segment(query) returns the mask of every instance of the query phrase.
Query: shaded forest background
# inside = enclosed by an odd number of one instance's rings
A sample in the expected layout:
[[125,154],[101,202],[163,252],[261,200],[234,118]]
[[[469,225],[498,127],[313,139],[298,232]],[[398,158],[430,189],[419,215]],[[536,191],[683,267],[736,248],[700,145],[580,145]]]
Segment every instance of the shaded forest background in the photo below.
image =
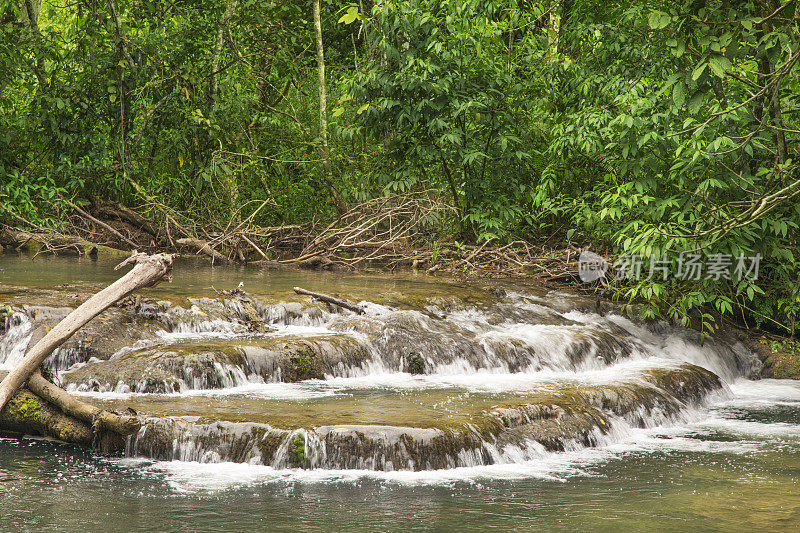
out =
[[725,279],[616,281],[604,290],[639,305],[644,317],[664,316],[710,329],[719,315],[792,334],[800,307],[798,244],[800,177],[798,170],[800,39],[796,1],[683,0],[599,2],[575,0],[314,0],[254,1],[0,0],[0,185],[0,222],[17,227],[23,219],[38,227],[62,230],[69,213],[105,201],[119,202],[152,219],[187,227],[247,223],[273,227],[315,222],[325,226],[353,208],[382,198],[407,195],[446,205],[418,216],[408,240],[433,250],[444,241],[464,248],[524,241],[540,245],[591,247],[607,256],[691,253],[762,256],[759,279]]

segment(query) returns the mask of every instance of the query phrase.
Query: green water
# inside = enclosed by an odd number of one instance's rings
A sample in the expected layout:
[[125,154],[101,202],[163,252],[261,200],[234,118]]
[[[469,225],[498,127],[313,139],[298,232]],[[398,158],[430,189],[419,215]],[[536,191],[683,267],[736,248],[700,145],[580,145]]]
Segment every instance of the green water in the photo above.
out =
[[458,530],[669,531],[791,531],[800,523],[800,454],[796,448],[767,452],[739,453],[677,452],[629,452],[582,467],[580,473],[563,474],[560,480],[543,479],[455,481],[427,483],[407,483],[368,478],[341,481],[251,480],[217,489],[188,490],[172,483],[168,474],[134,465],[126,466],[52,443],[0,442],[0,523],[4,531],[326,531],[413,530],[446,531]]
[[[294,294],[293,287],[300,286],[308,290],[337,294],[356,301],[367,299],[379,303],[389,303],[399,299],[415,299],[439,295],[469,301],[480,301],[491,297],[481,287],[492,282],[473,285],[438,280],[430,276],[411,272],[395,274],[376,271],[358,273],[298,270],[271,270],[255,266],[237,267],[211,267],[204,259],[178,258],[174,264],[172,281],[138,292],[145,296],[158,299],[178,300],[183,297],[215,296],[215,291],[233,290],[241,282],[247,292],[265,301],[296,300],[302,298]],[[66,257],[40,256],[34,260],[13,254],[0,254],[0,301],[11,296],[15,289],[26,288],[25,293],[19,298],[30,299],[29,292],[40,290],[47,291],[55,289],[64,292],[85,293],[98,291],[114,281],[122,274],[113,267],[120,261],[108,258],[94,260],[88,257]]]

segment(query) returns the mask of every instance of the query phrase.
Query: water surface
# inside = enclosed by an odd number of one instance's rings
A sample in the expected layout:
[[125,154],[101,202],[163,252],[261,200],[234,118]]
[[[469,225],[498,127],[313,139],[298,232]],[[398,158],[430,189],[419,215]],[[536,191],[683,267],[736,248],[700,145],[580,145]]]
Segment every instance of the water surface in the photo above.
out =
[[[629,360],[544,371],[477,370],[447,364],[424,377],[376,366],[354,375],[293,383],[244,382],[230,388],[186,391],[176,394],[80,393],[100,405],[129,406],[152,415],[182,415],[204,420],[267,422],[292,428],[320,423],[409,425],[424,428],[444,423],[467,423],[473,413],[500,403],[519,403],[552,384],[613,384],[645,370],[687,360],[721,373],[726,381],[724,390],[670,422],[645,428],[619,426],[599,447],[571,449],[530,460],[420,472],[274,468],[270,466],[223,462],[157,461],[143,457],[109,458],[52,441],[0,438],[0,529],[38,531],[254,531],[426,530],[703,531],[786,531],[800,528],[800,385],[786,380],[747,380],[710,351],[666,330],[633,329],[650,349]],[[537,343],[543,327],[525,323],[532,315],[505,314],[505,324],[488,317],[503,305],[504,298],[484,289],[485,283],[457,283],[421,275],[374,273],[353,274],[210,267],[201,261],[178,261],[173,282],[145,291],[145,296],[181,303],[188,297],[210,296],[243,283],[246,290],[265,301],[302,300],[291,292],[295,285],[395,309],[425,309],[461,327],[485,333],[491,326]],[[35,260],[0,254],[0,303],[70,303],[68,295],[95,292],[118,277],[112,261],[40,257]],[[542,305],[541,318],[561,329],[602,319],[587,313],[585,298],[550,293],[524,283],[496,282],[492,285],[530,295],[528,306]],[[251,343],[251,339],[220,337],[169,340],[178,343]],[[448,301],[456,301],[467,310],[448,311]],[[620,318],[610,318],[613,322],[635,328]]]

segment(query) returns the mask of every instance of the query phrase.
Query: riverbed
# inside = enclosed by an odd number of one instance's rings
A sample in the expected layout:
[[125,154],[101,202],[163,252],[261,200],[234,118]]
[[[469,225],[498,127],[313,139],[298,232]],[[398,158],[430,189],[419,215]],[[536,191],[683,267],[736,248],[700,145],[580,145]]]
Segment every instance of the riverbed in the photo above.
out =
[[[65,380],[140,353],[149,358],[180,352],[221,353],[233,346],[244,354],[259,350],[276,339],[295,338],[330,350],[358,350],[359,360],[351,354],[313,378],[286,383],[286,374],[224,368],[227,381],[177,379],[172,389],[137,388],[128,384],[73,381],[73,391],[84,399],[115,408],[132,405],[138,412],[196,428],[179,434],[182,444],[157,457],[132,441],[123,456],[109,456],[42,439],[0,438],[0,524],[3,530],[102,530],[183,531],[453,529],[633,531],[652,530],[794,531],[800,522],[800,387],[794,381],[754,379],[755,357],[730,340],[701,344],[691,333],[664,325],[645,325],[619,315],[612,305],[601,317],[586,298],[510,281],[463,283],[413,274],[313,272],[211,267],[194,260],[176,262],[174,281],[142,292],[147,299],[166,301],[182,312],[170,315],[172,323],[195,308],[207,316],[215,307],[190,306],[187,298],[215,298],[241,284],[259,303],[263,320],[304,300],[291,291],[295,285],[360,301],[368,311],[364,320],[335,310],[303,311],[270,322],[271,331],[255,333],[218,321],[192,319],[109,356],[110,361],[68,361],[60,370]],[[337,448],[329,436],[350,431],[383,432],[374,442],[391,442],[392,432],[455,432],[481,425],[493,408],[539,402],[586,390],[611,391],[623,384],[657,392],[669,402],[631,415],[603,411],[599,427],[586,442],[564,441],[562,449],[549,449],[519,436],[501,446],[502,438],[475,430],[482,440],[475,454],[462,450],[425,463],[372,443],[369,457],[341,457],[365,449]],[[71,297],[99,290],[118,276],[110,260],[0,256],[0,305],[72,305]],[[265,425],[304,448],[301,467],[278,456],[252,452],[236,462],[209,437],[207,426],[221,420],[227,424]],[[642,378],[655,370],[671,372],[688,363],[719,375],[721,386],[696,398],[666,396]],[[403,342],[423,355],[424,374],[404,373],[403,358],[392,353],[401,330]],[[12,363],[13,346],[5,346],[4,364]],[[22,340],[27,332],[21,322],[16,332]],[[349,344],[325,339],[344,337]]]

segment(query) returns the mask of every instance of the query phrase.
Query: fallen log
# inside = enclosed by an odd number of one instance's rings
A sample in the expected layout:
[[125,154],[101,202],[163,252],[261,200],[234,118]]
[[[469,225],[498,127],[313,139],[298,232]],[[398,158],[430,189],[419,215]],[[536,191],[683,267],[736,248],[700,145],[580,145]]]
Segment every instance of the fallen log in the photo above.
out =
[[67,201],[68,204],[76,211],[85,218],[102,227],[118,238],[123,242],[135,249],[139,246],[110,225],[96,218],[82,209],[74,203]]
[[296,294],[311,296],[313,299],[321,301],[337,306],[350,310],[358,314],[364,314],[365,310],[360,306],[338,298],[327,295],[306,290],[299,287],[293,287]]
[[46,253],[73,252],[79,255],[86,254],[92,256],[96,255],[115,256],[128,255],[128,252],[92,242],[77,236],[65,235],[54,233],[33,233],[28,231],[8,228],[0,231],[0,245],[19,251],[25,249],[34,253]]
[[95,202],[95,211],[99,214],[104,216],[113,217],[126,222],[139,229],[151,235],[154,239],[158,239],[158,233],[149,221],[121,204],[117,203],[110,204],[105,202]]
[[0,429],[21,434],[30,434],[49,437],[63,441],[87,447],[91,445],[94,439],[94,434],[91,425],[65,414],[56,407],[49,404],[27,389],[19,389],[0,413]]
[[[74,397],[44,377],[41,370],[37,368],[28,380],[27,385],[28,389],[47,402],[57,407],[64,413],[88,424],[96,434],[104,430],[108,430],[124,436],[137,432],[141,426],[141,422],[135,417],[120,415],[112,412],[99,409]],[[49,328],[45,325],[41,325],[33,333],[28,343],[28,347],[35,346],[46,334]]]
[[141,428],[141,423],[137,417],[121,415],[103,410],[79,400],[43,377],[38,368],[28,380],[28,388],[38,396],[49,403],[58,407],[64,413],[89,424],[95,432],[103,429],[112,431],[123,436],[135,433]]
[[93,318],[107,309],[119,300],[129,295],[137,289],[154,285],[169,275],[172,267],[173,256],[169,254],[158,254],[150,256],[146,254],[134,252],[130,257],[114,268],[119,269],[128,264],[135,264],[128,273],[108,287],[97,293],[63,319],[29,350],[19,365],[0,382],[0,413],[20,387],[28,380],[50,353],[61,345],[79,329]]
[[212,258],[212,260],[222,262],[220,263],[226,264],[230,263],[229,259],[225,256],[212,248],[208,242],[199,239],[187,237],[175,240],[177,243],[182,245],[189,246],[206,255]]

